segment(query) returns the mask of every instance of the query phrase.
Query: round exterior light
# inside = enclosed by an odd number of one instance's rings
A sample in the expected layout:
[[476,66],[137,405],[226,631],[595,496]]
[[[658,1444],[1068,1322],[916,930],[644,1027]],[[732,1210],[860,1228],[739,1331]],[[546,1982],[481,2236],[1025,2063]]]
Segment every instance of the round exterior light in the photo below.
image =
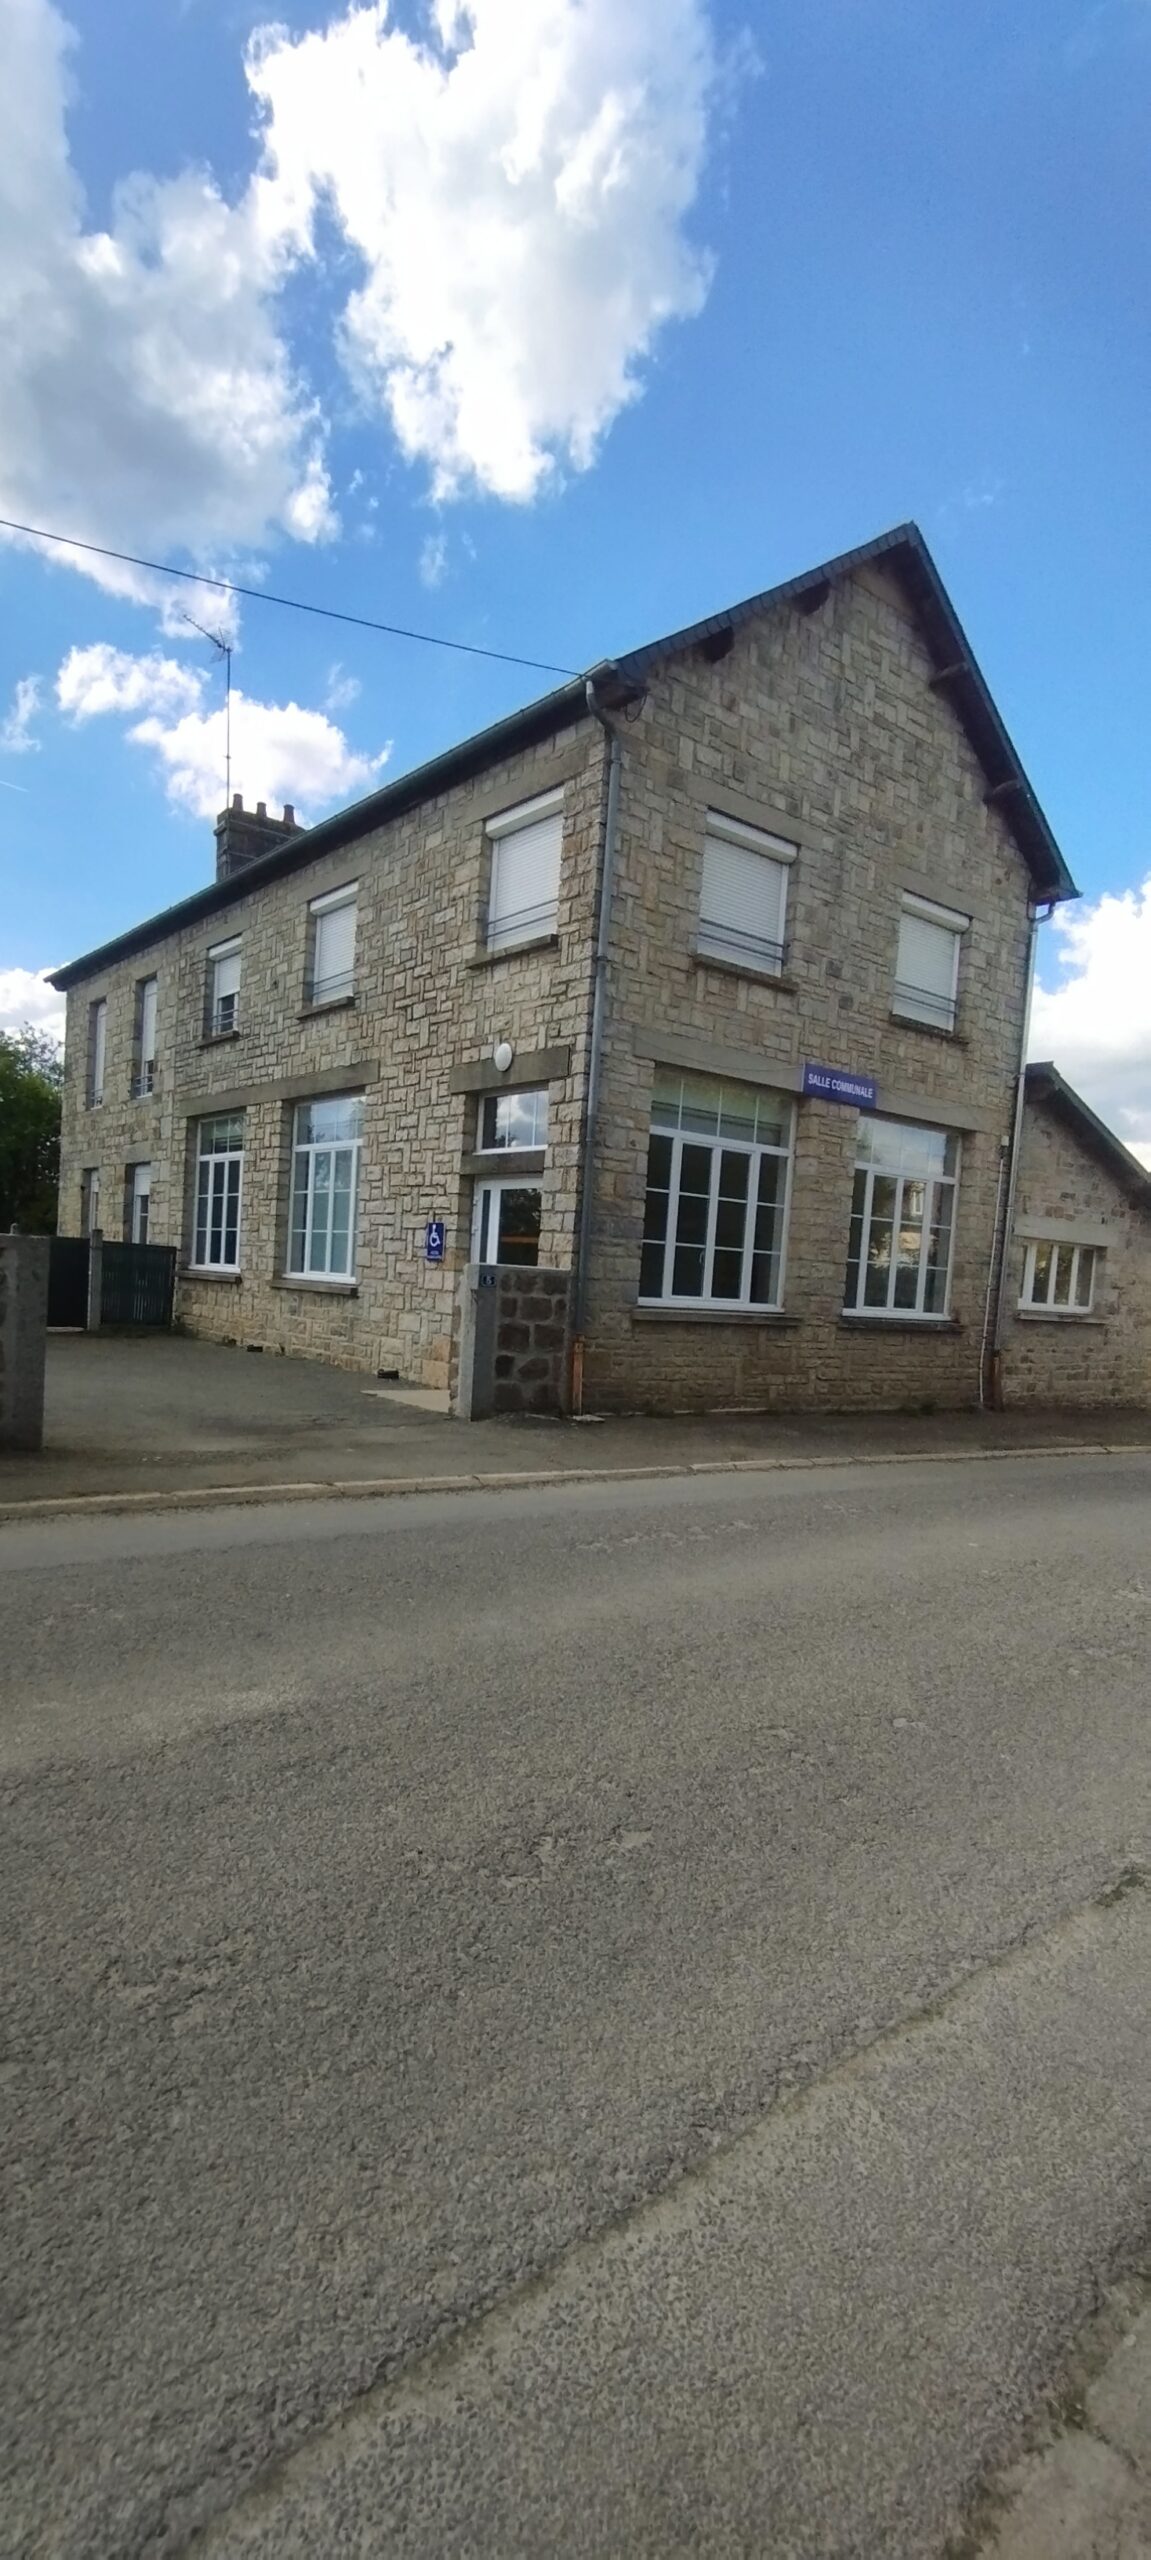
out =
[[495,1047],[493,1053],[493,1063],[501,1074],[508,1072],[513,1063],[515,1052],[511,1043],[502,1039]]

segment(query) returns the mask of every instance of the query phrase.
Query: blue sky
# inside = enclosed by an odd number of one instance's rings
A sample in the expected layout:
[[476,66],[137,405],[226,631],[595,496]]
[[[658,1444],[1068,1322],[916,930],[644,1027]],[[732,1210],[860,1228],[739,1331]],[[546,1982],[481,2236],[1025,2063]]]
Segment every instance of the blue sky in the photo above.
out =
[[[0,175],[0,514],[572,669],[694,618],[912,516],[921,524],[1083,892],[1083,904],[1045,943],[1035,1037],[1151,1161],[1151,844],[1148,240],[1149,0],[759,0],[442,0],[345,11],[281,0],[274,16],[239,0],[0,0],[9,134]],[[216,624],[219,600],[88,567],[7,543],[0,571],[0,1020],[49,1012],[37,973],[200,884],[211,866],[210,812],[222,795],[218,673],[178,610]],[[313,817],[546,688],[549,679],[246,604],[235,628],[236,788],[291,796]]]

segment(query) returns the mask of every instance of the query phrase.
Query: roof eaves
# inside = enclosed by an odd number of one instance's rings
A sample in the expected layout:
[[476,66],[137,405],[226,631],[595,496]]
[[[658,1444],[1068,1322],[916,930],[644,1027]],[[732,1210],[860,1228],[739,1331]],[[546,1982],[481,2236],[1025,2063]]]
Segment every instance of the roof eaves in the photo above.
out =
[[634,651],[617,661],[622,675],[642,682],[657,664],[741,627],[763,614],[837,584],[861,568],[886,559],[900,575],[921,617],[939,678],[946,674],[948,696],[967,734],[1029,870],[1038,900],[1057,904],[1079,893],[981,672],[920,530],[906,522],[859,546],[716,615]]
[[1025,1088],[1028,1099],[1038,1103],[1047,1102],[1063,1113],[1082,1141],[1105,1160],[1111,1170],[1142,1206],[1151,1212],[1151,1175],[1107,1123],[1098,1115],[1051,1061],[1031,1062],[1025,1070]]
[[[505,756],[537,743],[588,716],[585,679],[581,677],[530,704],[272,849],[223,881],[214,882],[53,972],[49,982],[62,993],[124,959],[238,903],[269,882],[292,873],[499,762]],[[603,669],[605,681],[615,670]]]

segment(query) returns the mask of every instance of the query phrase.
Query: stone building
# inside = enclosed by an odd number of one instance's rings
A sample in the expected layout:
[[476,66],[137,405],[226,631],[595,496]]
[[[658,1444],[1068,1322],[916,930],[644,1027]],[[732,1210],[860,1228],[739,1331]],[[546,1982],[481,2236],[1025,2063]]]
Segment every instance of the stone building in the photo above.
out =
[[1028,1066],[1003,1343],[1004,1390],[1007,1402],[1132,1406],[1151,1402],[1151,1177],[1050,1063]]
[[999,1339],[1005,1217],[1035,916],[1075,889],[919,534],[907,526],[715,618],[593,672],[309,830],[234,806],[219,820],[214,883],[56,974],[68,1003],[61,1223],[166,1240],[180,1249],[179,1316],[194,1331],[438,1385],[454,1384],[475,1265],[538,1268],[544,1294],[501,1290],[500,1404],[669,1409],[958,1405],[976,1401]]

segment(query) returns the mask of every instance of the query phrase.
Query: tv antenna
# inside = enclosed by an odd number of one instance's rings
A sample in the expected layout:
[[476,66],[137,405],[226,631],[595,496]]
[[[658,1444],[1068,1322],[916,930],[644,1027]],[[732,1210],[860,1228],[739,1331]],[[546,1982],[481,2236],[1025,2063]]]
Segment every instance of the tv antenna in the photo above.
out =
[[225,667],[225,729],[226,773],[225,806],[231,806],[231,735],[232,643],[222,631],[213,631],[201,625],[185,612],[181,611],[180,618],[209,643],[223,660]]

